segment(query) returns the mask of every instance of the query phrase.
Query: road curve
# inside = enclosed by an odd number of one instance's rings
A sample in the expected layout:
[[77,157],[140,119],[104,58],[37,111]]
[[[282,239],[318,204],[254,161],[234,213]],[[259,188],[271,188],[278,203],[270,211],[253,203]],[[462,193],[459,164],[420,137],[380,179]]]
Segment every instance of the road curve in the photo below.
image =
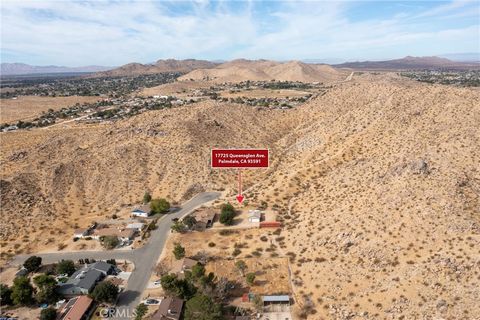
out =
[[[118,313],[115,319],[133,319],[133,311],[139,303],[141,298],[141,294],[145,289],[147,285],[151,274],[162,252],[170,231],[173,218],[179,218],[183,217],[198,207],[206,203],[217,199],[221,194],[217,192],[205,192],[197,195],[182,205],[180,210],[169,214],[160,219],[157,224],[157,228],[151,234],[149,241],[142,248],[131,250],[93,251],[58,252],[34,254],[42,258],[43,262],[48,263],[53,263],[63,259],[77,260],[84,258],[91,258],[99,260],[113,259],[124,260],[130,260],[135,264],[135,268],[130,277],[125,291],[120,294],[118,301]],[[19,265],[23,263],[30,255],[18,255],[9,263]]]

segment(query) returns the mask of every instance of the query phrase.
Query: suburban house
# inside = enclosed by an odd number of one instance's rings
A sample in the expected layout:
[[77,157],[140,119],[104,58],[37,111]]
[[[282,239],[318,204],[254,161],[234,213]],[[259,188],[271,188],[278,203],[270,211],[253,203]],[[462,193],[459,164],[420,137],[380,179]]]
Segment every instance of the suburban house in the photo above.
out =
[[184,301],[178,298],[174,297],[168,297],[163,299],[160,304],[158,310],[152,315],[151,320],[178,320],[181,318],[183,309]]
[[99,261],[86,266],[78,270],[70,276],[68,280],[64,283],[59,283],[57,290],[61,294],[66,296],[83,295],[89,294],[93,290],[97,283],[101,281],[108,275],[113,273],[116,268],[112,265],[102,261]]
[[131,211],[132,216],[138,217],[142,217],[146,218],[150,215],[151,209],[149,205],[143,205],[141,206],[136,208]]
[[260,223],[262,216],[262,212],[259,210],[249,210],[248,215],[248,221],[252,223]]
[[102,238],[100,237],[111,236],[116,236],[120,241],[125,242],[126,242],[133,239],[135,235],[136,231],[135,229],[122,229],[110,227],[106,227],[108,228],[95,229],[91,235],[93,239],[97,239],[98,240]]
[[172,267],[171,272],[175,274],[180,278],[183,278],[185,270],[186,271],[191,271],[192,267],[199,263],[195,260],[188,258],[183,258],[179,260],[175,260],[172,264]]
[[135,223],[131,223],[126,225],[126,229],[132,229],[139,232],[143,229],[144,225],[144,223],[137,222]]
[[214,210],[210,208],[209,208],[205,210],[199,210],[193,213],[193,217],[195,218],[196,222],[195,226],[195,230],[199,231],[203,231],[207,228],[209,228],[213,225],[216,214]]
[[83,295],[81,296],[75,297],[71,299],[63,306],[57,319],[62,320],[84,320],[89,319],[94,310],[94,304],[92,299],[87,296]]

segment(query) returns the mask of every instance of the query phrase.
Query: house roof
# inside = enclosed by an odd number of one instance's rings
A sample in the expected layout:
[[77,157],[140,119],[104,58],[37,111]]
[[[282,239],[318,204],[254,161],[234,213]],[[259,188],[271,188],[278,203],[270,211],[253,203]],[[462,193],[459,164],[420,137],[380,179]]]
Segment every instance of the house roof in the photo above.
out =
[[194,213],[193,215],[195,218],[197,222],[203,222],[207,223],[209,220],[210,222],[214,220],[216,214],[214,210],[209,208],[210,209],[204,210],[200,210]]
[[184,301],[178,298],[174,297],[168,297],[163,299],[160,304],[158,309],[152,317],[152,320],[175,319],[180,319],[183,307]]
[[250,218],[252,217],[257,218],[261,218],[262,213],[260,212],[262,211],[256,210],[249,210],[248,214]]
[[150,205],[142,205],[138,207],[136,207],[131,211],[134,212],[141,212],[150,213],[151,211]]
[[127,229],[107,228],[103,228],[101,229],[95,229],[93,234],[99,237],[106,236],[115,236],[119,237],[130,238],[134,236],[135,230],[131,229]]
[[97,261],[89,266],[90,268],[98,270],[103,272],[104,273],[108,273],[113,267],[113,265],[103,261]]
[[66,304],[62,310],[62,314],[60,318],[62,320],[81,320],[83,316],[87,311],[92,304],[93,300],[87,296],[82,295],[72,299]]
[[273,295],[269,296],[263,296],[263,302],[290,302],[290,297],[287,295]]
[[83,275],[80,275],[80,279],[76,285],[81,288],[88,290],[92,289],[95,285],[99,279],[103,278],[103,273],[100,271],[93,269],[91,269],[86,271]]
[[180,273],[186,270],[189,270],[198,263],[197,261],[189,258],[182,258],[182,259],[174,261],[172,264],[172,269],[171,271],[176,274],[179,273]]
[[144,225],[144,223],[140,223],[141,222],[137,223],[133,223],[127,224],[126,229],[142,229]]
[[104,274],[109,272],[108,271],[114,266],[103,261],[99,261],[84,267],[78,270],[72,274],[65,284],[59,284],[59,290],[64,292],[73,287],[78,287],[90,291],[95,285],[99,280],[103,278]]

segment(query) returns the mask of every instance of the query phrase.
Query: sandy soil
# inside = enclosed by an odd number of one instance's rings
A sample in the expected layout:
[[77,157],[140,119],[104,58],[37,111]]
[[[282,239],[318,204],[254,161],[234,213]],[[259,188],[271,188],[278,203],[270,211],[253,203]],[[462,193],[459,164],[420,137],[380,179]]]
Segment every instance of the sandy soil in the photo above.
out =
[[60,97],[51,97],[29,96],[22,96],[15,99],[0,99],[0,123],[12,123],[20,120],[24,121],[33,119],[41,115],[42,112],[45,112],[50,109],[58,110],[64,107],[74,106],[77,103],[90,103],[98,101],[99,97],[80,96]]

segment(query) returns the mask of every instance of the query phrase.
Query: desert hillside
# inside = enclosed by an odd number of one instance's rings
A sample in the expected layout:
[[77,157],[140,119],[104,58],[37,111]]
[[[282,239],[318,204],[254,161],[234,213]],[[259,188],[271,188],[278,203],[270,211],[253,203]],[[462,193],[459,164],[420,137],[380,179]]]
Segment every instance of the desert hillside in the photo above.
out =
[[345,72],[340,71],[328,65],[312,64],[308,64],[297,61],[292,61],[283,63],[265,60],[247,60],[241,59],[231,61],[210,69],[197,69],[179,78],[179,80],[207,80],[217,82],[238,82],[250,80],[251,81],[267,81],[271,80],[284,81],[313,82],[327,82],[340,80],[346,76]]
[[282,216],[287,228],[277,239],[277,243],[294,262],[292,269],[297,298],[312,310],[310,319],[377,319],[381,318],[412,319],[435,317],[449,319],[475,319],[480,312],[478,303],[480,274],[480,175],[477,167],[480,162],[479,134],[480,114],[480,95],[478,90],[456,89],[444,86],[420,85],[399,80],[364,77],[365,81],[342,85],[297,110],[296,114],[302,124],[284,138],[278,147],[285,151],[278,157],[284,157],[268,180],[258,182],[249,197],[282,205]]
[[186,73],[196,69],[203,69],[212,68],[217,65],[212,62],[203,60],[187,59],[183,60],[167,59],[165,60],[159,60],[152,64],[130,63],[114,69],[106,71],[98,72],[90,76],[93,77],[108,77],[131,76],[136,76],[144,74],[148,74],[170,72],[177,72]]
[[[209,164],[210,149],[214,147],[242,146],[247,147],[274,147],[276,141],[292,128],[292,122],[287,120],[285,110],[272,112],[267,110],[255,110],[250,107],[215,103],[208,101],[194,106],[151,112],[108,126],[81,126],[68,129],[56,128],[14,132],[2,135],[1,178],[2,214],[1,232],[3,252],[10,254],[28,251],[42,245],[43,250],[70,236],[75,225],[86,226],[94,219],[105,219],[122,208],[139,202],[146,190],[174,201],[180,201],[202,190],[212,190],[236,186],[236,173],[228,171],[211,171]],[[27,239],[45,239],[40,243],[33,243]],[[250,173],[260,175],[262,170]],[[20,236],[25,237],[23,241],[18,241]]]
[[[295,309],[309,319],[475,319],[480,312],[478,301],[480,294],[480,171],[480,93],[478,89],[425,84],[403,79],[391,74],[364,74],[354,76],[352,81],[339,82],[299,107],[286,110],[275,110],[208,100],[187,106],[148,112],[111,124],[74,126],[68,129],[55,128],[2,133],[1,172],[2,221],[1,228],[2,249],[9,255],[56,245],[69,237],[75,225],[85,226],[95,219],[106,218],[122,208],[139,201],[146,190],[178,202],[201,190],[225,190],[226,199],[233,200],[236,188],[235,171],[212,171],[208,162],[211,147],[269,147],[272,159],[270,169],[245,171],[244,179],[247,200],[253,205],[265,200],[270,207],[277,207],[285,228],[271,241],[279,253],[290,257],[294,296],[299,303]],[[244,67],[256,63],[237,61],[213,69],[193,71],[190,75],[209,76],[230,81],[244,77],[230,71],[248,69],[247,77],[273,75],[321,81],[318,75],[344,79],[342,73],[328,67],[295,62],[283,63],[260,62],[260,67]]]

